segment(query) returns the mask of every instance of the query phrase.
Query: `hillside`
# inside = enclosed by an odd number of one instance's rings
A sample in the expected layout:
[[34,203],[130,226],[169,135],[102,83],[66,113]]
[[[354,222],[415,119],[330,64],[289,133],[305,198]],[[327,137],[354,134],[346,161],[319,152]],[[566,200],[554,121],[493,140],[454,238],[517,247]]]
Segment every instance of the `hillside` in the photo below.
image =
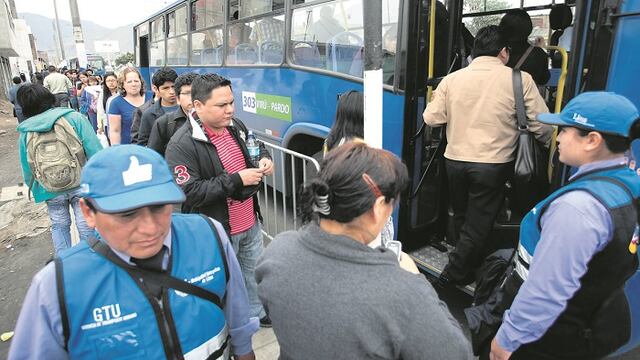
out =
[[[133,40],[132,25],[124,26],[113,29],[104,27],[89,21],[82,21],[82,26],[87,52],[95,52],[94,45],[94,41],[99,40],[111,40],[118,41],[121,52],[133,52]],[[54,19],[35,14],[27,13],[18,13],[19,17],[25,20],[30,27],[36,39],[37,46],[38,50],[53,52],[56,50],[53,22]],[[66,54],[75,54],[75,48],[72,25],[71,21],[60,20],[61,33]]]

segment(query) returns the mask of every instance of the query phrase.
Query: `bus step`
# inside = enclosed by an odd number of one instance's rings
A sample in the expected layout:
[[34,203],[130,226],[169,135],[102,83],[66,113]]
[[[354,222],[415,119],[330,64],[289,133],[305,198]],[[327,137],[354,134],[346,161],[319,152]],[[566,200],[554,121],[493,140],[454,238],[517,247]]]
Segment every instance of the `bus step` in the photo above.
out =
[[[442,252],[431,246],[427,246],[411,252],[409,254],[415,262],[419,269],[429,275],[437,278],[442,272],[448,261],[448,252],[455,250],[454,247],[446,243],[441,243],[447,248],[447,252]],[[459,286],[458,288],[472,297],[475,290],[475,283],[463,287]]]

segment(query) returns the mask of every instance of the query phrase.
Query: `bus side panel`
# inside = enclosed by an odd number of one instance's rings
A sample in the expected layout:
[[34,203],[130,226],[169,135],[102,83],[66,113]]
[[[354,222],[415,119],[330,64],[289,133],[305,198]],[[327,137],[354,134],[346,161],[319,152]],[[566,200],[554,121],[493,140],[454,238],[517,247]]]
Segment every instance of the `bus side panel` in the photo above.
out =
[[[175,67],[178,74],[190,71],[202,74],[215,72],[231,80],[235,99],[235,114],[250,128],[260,133],[269,133],[281,141],[293,123],[310,123],[330,128],[334,121],[338,96],[350,90],[364,90],[361,83],[327,75],[287,68],[199,68]],[[403,109],[404,96],[385,91],[383,97],[383,144],[384,148],[400,156],[402,151]],[[247,111],[254,105],[252,96],[264,98],[266,96],[283,96],[282,103],[290,104],[289,113],[282,115],[286,120]],[[151,68],[152,74],[159,68]]]
[[[637,58],[640,53],[640,15],[622,17],[618,19],[616,38],[611,59],[607,90],[626,96],[640,109],[640,93],[637,88],[640,77],[637,65]],[[617,352],[622,353],[640,345],[640,270],[634,277],[627,282],[626,291],[631,309],[632,319],[632,333],[630,342]],[[640,0],[628,0],[622,2],[620,13],[640,12]],[[635,159],[635,168],[639,169],[640,157],[640,141],[636,140],[632,145],[631,159]]]

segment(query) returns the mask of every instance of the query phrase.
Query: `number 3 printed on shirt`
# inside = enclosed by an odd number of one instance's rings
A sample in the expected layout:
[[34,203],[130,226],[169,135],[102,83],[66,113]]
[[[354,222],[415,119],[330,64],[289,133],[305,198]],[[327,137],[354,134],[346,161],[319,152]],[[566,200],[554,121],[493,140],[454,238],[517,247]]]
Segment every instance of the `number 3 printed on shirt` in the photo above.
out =
[[181,185],[187,182],[190,178],[190,176],[188,172],[187,173],[187,168],[183,165],[179,165],[174,167],[174,172],[176,175],[176,180],[177,184]]

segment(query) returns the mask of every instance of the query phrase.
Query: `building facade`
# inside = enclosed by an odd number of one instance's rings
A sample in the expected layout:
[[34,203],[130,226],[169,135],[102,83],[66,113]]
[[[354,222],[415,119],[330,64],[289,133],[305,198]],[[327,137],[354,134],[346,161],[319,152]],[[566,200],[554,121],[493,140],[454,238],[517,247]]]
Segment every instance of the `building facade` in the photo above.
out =
[[11,83],[12,72],[10,58],[19,56],[17,49],[16,43],[14,19],[9,2],[8,0],[0,0],[0,97],[5,98],[6,100],[8,89]]

